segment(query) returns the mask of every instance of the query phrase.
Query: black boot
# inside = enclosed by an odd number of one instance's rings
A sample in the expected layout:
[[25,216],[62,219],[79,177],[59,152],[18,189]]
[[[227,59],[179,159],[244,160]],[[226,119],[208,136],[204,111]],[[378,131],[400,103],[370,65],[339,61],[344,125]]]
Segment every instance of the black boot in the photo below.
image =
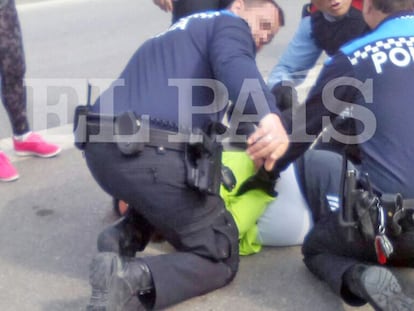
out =
[[131,206],[126,215],[121,218],[116,222],[105,229],[99,234],[97,242],[97,248],[99,252],[114,252],[122,256],[135,257],[136,252],[144,249],[148,243],[153,232],[153,227],[140,215],[134,211]]
[[352,293],[365,300],[377,311],[407,311],[414,310],[414,300],[408,297],[404,294],[400,285],[397,279],[388,269],[377,266],[369,266],[357,264],[347,270],[344,276],[344,280],[345,284]]
[[[113,253],[99,253],[92,261],[90,268],[90,283],[92,287],[92,295],[86,311],[124,311],[133,307],[135,311],[146,310],[146,307],[151,307],[153,303],[153,283],[151,274],[147,265],[140,258],[128,258],[124,259]],[[139,296],[147,298],[142,300],[145,304],[141,304]]]

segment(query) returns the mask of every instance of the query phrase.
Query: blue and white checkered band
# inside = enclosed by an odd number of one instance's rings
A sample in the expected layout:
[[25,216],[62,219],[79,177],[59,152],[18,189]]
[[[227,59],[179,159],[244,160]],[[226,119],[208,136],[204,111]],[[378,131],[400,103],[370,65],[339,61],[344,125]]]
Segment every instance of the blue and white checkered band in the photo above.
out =
[[359,60],[364,60],[372,55],[381,51],[385,51],[389,50],[393,48],[414,48],[414,37],[402,37],[400,38],[391,38],[384,41],[382,40],[377,41],[373,44],[369,44],[358,50],[354,52],[352,56],[347,56],[353,66],[354,65],[358,64]]

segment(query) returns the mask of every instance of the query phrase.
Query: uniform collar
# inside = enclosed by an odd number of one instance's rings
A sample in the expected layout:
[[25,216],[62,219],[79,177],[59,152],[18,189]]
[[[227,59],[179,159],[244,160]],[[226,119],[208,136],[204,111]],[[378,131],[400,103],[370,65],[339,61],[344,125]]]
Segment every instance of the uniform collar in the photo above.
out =
[[388,21],[403,18],[412,18],[414,21],[414,12],[412,11],[406,10],[408,11],[402,11],[391,14],[388,16],[377,25],[374,29],[376,29],[387,23]]

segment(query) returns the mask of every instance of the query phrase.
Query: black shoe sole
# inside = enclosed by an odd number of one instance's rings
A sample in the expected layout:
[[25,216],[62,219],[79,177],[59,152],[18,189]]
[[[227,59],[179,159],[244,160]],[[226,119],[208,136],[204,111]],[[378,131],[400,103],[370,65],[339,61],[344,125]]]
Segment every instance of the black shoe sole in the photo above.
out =
[[366,269],[361,276],[361,281],[365,296],[369,303],[373,306],[376,311],[410,311],[414,310],[414,300],[408,297],[404,294],[398,281],[394,275],[388,270],[381,267],[373,266]]

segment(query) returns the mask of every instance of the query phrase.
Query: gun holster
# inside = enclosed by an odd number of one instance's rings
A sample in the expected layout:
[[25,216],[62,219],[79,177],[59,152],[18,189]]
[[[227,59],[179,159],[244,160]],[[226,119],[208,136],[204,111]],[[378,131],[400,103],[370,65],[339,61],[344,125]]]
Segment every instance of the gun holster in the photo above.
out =
[[77,148],[81,150],[85,150],[85,146],[90,140],[90,135],[95,135],[104,142],[113,142],[117,144],[117,146],[121,153],[128,156],[137,154],[143,150],[145,146],[144,141],[141,136],[140,129],[144,126],[149,126],[145,120],[136,117],[133,112],[126,112],[123,114],[115,117],[106,115],[100,115],[89,111],[89,106],[77,106],[75,110],[74,123],[74,143]]
[[87,129],[87,118],[89,110],[89,106],[78,106],[75,108],[74,121],[74,125],[73,129],[74,137],[74,143],[77,148],[84,151],[88,136]]
[[392,236],[399,236],[402,232],[402,227],[400,221],[406,217],[407,213],[403,206],[403,196],[399,193],[394,194],[383,194],[381,197],[381,203],[385,211],[387,228],[386,229],[390,234]]
[[371,240],[375,239],[380,224],[378,222],[380,210],[380,202],[378,197],[372,194],[365,190],[355,192],[356,195],[354,208],[357,218],[357,222],[360,230],[362,234],[366,240]]
[[218,194],[221,182],[221,167],[222,145],[215,141],[215,134],[208,135],[198,128],[190,135],[189,141],[186,146],[185,151],[186,181],[189,187],[196,189],[202,193],[214,194]]
[[[394,194],[377,194],[373,190],[366,175],[364,180],[345,182],[348,186],[345,196],[345,205],[342,207],[346,209],[345,214],[349,215],[347,221],[356,226],[366,240],[373,240],[382,226],[385,230],[385,234],[392,236],[398,236],[402,231],[400,221],[406,216],[406,212],[403,207],[403,200],[402,195],[398,193]],[[346,179],[355,179],[355,175],[347,174]],[[382,215],[385,216],[381,221]],[[346,223],[342,223],[344,226]]]
[[140,135],[139,131],[141,128],[142,124],[141,120],[136,117],[134,113],[130,112],[125,113],[116,117],[114,123],[114,132],[117,138],[116,141],[117,146],[123,155],[130,156],[137,155],[143,150],[145,146],[144,142],[140,139]]

